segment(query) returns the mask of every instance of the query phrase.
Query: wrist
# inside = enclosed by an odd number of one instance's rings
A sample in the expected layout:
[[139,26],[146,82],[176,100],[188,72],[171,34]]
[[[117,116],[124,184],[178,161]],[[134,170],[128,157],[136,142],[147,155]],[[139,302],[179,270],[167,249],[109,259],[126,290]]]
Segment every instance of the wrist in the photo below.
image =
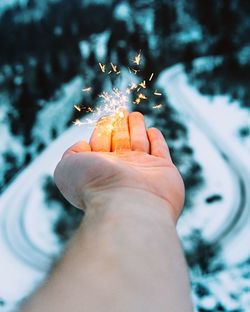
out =
[[89,255],[95,257],[97,253],[100,253],[104,259],[112,254],[116,259],[120,257],[126,259],[127,250],[138,250],[134,253],[151,250],[155,249],[155,242],[160,245],[165,245],[167,237],[177,237],[175,225],[175,220],[171,212],[172,209],[166,201],[151,193],[141,190],[133,190],[129,188],[118,189],[119,191],[113,191],[112,196],[108,191],[102,194],[98,194],[86,205],[85,216],[79,229],[78,236],[81,242],[80,245],[88,246]]
[[154,194],[141,189],[133,189],[128,187],[124,187],[110,191],[101,191],[97,192],[93,195],[85,196],[86,208],[85,206],[86,218],[90,216],[101,218],[106,221],[112,219],[122,220],[123,218],[130,217],[141,219],[146,219],[166,221],[170,223],[176,224],[178,216],[176,216],[174,209],[166,200]]

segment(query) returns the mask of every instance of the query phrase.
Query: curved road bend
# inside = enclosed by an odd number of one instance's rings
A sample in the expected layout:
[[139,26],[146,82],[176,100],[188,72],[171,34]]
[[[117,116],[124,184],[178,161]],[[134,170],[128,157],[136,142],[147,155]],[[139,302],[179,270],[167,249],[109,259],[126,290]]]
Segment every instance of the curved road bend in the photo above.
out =
[[198,110],[195,103],[190,99],[190,95],[185,94],[185,90],[183,87],[183,82],[180,78],[184,73],[184,69],[182,65],[175,65],[160,76],[158,81],[166,90],[178,110],[183,114],[189,117],[196,125],[208,138],[219,152],[224,160],[232,171],[235,177],[235,198],[228,215],[225,221],[210,240],[215,244],[230,244],[231,239],[238,235],[242,235],[243,230],[249,227],[250,213],[249,214],[250,208],[250,172],[249,168],[243,164],[235,153],[233,147],[228,144],[206,119]]

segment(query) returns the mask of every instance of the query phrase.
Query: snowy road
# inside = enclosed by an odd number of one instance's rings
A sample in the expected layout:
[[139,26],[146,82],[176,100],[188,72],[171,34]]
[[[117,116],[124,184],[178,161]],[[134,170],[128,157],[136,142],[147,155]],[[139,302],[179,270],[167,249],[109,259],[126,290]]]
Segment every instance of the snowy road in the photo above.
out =
[[[180,114],[193,121],[201,132],[205,133],[214,146],[218,151],[232,172],[234,179],[235,188],[234,193],[234,199],[224,217],[224,219],[214,232],[210,239],[215,244],[221,243],[223,247],[224,255],[230,264],[234,261],[244,260],[250,255],[250,251],[246,247],[244,252],[242,252],[242,246],[243,242],[250,239],[250,231],[249,227],[250,219],[250,172],[249,163],[245,159],[241,157],[240,152],[235,145],[230,142],[230,138],[224,136],[221,130],[221,125],[214,125],[209,117],[202,110],[202,95],[199,98],[187,81],[183,66],[181,65],[176,65],[163,73],[159,78],[159,83],[161,87],[165,88],[171,102]],[[234,257],[238,249],[240,258]],[[219,175],[219,172],[214,173]]]
[[[34,162],[30,164],[6,190],[0,199],[0,252],[0,275],[3,282],[0,286],[0,293],[6,301],[16,301],[33,289],[35,284],[43,278],[54,257],[60,250],[52,237],[46,236],[50,222],[51,215],[45,215],[43,210],[39,210],[39,201],[41,204],[41,178],[45,175],[51,175],[64,150],[77,140],[89,138],[92,128],[83,128],[73,126],[66,131],[47,148]],[[222,219],[212,233],[210,238],[215,244],[222,243],[225,258],[230,262],[244,260],[250,253],[247,248],[242,253],[242,241],[250,241],[250,231],[249,227],[250,217],[249,211],[250,203],[250,179],[249,164],[242,158],[237,149],[230,144],[230,140],[221,133],[218,127],[209,120],[200,109],[202,97],[194,101],[194,97],[188,84],[182,66],[175,66],[163,72],[159,79],[159,83],[166,91],[171,101],[180,114],[192,120],[197,126],[210,140],[232,172],[235,187],[233,200]],[[44,237],[45,243],[39,240],[36,236]],[[29,214],[29,218],[23,218]],[[235,254],[240,256],[235,258]]]

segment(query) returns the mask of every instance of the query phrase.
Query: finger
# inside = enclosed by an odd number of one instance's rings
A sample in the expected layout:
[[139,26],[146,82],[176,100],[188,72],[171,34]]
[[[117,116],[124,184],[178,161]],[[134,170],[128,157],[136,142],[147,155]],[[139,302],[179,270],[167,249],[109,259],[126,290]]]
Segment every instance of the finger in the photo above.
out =
[[99,152],[110,152],[111,146],[111,138],[113,125],[112,124],[112,120],[111,116],[107,117],[103,117],[98,121],[90,139],[90,144],[92,151]]
[[80,141],[76,143],[69,148],[65,151],[62,157],[63,158],[68,155],[70,155],[82,152],[87,152],[91,151],[91,147],[90,146],[87,142],[83,141]]
[[168,146],[161,132],[161,131],[156,128],[152,128],[148,129],[148,135],[150,143],[151,151],[151,155],[152,155],[163,158],[168,159],[172,162]]
[[130,134],[131,150],[136,151],[141,151],[147,153],[149,153],[149,143],[147,133],[145,126],[144,116],[139,112],[134,112],[129,114],[129,128]]
[[118,151],[130,150],[130,137],[128,123],[128,111],[126,110],[122,110],[116,114],[115,122],[114,123],[114,127],[112,135],[112,150],[113,152]]

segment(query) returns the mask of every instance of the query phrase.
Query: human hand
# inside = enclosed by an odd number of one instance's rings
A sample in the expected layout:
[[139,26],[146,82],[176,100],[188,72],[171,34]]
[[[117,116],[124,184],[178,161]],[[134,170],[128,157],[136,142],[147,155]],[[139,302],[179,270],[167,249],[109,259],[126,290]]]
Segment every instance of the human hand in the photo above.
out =
[[143,115],[138,112],[129,113],[125,110],[115,116],[106,117],[101,119],[94,130],[89,143],[82,141],[77,143],[68,149],[64,154],[55,171],[55,181],[59,189],[67,200],[80,209],[87,209],[97,203],[101,206],[103,202],[107,202],[112,201],[112,198],[118,194],[134,194],[137,192],[136,198],[140,199],[145,194],[152,196],[152,201],[155,197],[166,203],[175,222],[177,220],[183,206],[184,196],[184,187],[182,179],[177,169],[171,159],[166,141],[160,131],[155,128],[146,129]]

